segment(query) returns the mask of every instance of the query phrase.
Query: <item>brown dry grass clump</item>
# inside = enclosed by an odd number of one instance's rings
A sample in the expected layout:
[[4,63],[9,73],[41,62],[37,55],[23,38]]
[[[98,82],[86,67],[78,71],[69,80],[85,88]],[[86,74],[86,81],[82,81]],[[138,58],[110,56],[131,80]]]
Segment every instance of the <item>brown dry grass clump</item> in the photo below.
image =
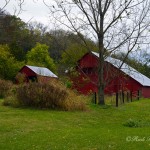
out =
[[86,97],[82,95],[80,95],[71,90],[68,90],[69,95],[68,96],[64,101],[62,101],[63,108],[68,111],[79,110],[83,111],[87,110],[87,97]]
[[2,79],[0,79],[0,98],[3,98],[7,96],[8,95],[9,95],[11,88],[12,90],[13,83],[11,81],[7,81]]
[[48,82],[34,82],[21,84],[14,87],[13,88],[12,93],[5,98],[4,101],[4,105],[18,106],[33,107],[40,108],[55,109],[69,111],[79,110],[83,111],[87,109],[85,98],[82,96],[71,90],[67,88],[66,88],[64,84],[58,80],[52,80]]

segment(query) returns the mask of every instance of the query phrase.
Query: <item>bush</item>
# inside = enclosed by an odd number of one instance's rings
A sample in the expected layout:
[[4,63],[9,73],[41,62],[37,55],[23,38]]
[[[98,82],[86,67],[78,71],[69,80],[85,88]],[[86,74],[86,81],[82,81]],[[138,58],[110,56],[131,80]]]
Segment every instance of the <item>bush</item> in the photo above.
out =
[[72,88],[72,82],[68,80],[67,80],[65,84],[67,88]]
[[55,86],[57,85],[52,82],[48,83],[44,83],[32,82],[27,84],[19,85],[16,92],[17,99],[19,102],[21,104],[25,106],[37,107],[42,108],[58,108],[62,107],[60,106],[61,101],[65,100],[67,98],[68,94],[66,90],[60,86]]
[[7,96],[7,94],[8,96],[13,85],[11,81],[8,81],[0,79],[0,98],[3,98]]
[[68,111],[79,110],[86,110],[86,102],[84,97],[80,95],[78,95],[74,92],[73,91],[66,88],[60,81],[56,80],[51,80],[51,81],[47,83],[45,82],[34,82],[26,83],[14,86],[13,87],[11,90],[10,94],[4,99],[3,105],[7,105],[16,107],[23,106],[28,107],[45,108],[56,109]]

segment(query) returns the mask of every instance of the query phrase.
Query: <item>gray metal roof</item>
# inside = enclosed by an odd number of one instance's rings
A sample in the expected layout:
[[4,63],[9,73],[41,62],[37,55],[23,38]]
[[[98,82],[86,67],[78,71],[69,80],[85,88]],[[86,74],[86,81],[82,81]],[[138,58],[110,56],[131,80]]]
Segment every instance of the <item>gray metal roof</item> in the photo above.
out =
[[34,72],[39,75],[50,77],[53,77],[58,78],[56,75],[47,68],[43,67],[40,67],[25,65]]
[[[121,72],[122,70],[123,72],[131,77],[142,85],[145,86],[150,86],[150,79],[136,70],[125,63],[121,62],[123,61],[110,57],[107,57],[105,60],[105,61],[110,63],[114,66],[118,68],[120,68]],[[99,54],[95,52],[92,52],[92,54],[93,54],[98,57],[99,57]],[[123,65],[121,64],[123,63]],[[121,65],[121,69],[120,67]]]

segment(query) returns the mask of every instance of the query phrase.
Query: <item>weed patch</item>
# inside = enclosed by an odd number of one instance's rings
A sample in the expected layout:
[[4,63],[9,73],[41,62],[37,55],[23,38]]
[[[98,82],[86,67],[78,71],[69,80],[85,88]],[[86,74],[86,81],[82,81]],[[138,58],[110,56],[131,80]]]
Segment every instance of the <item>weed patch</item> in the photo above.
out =
[[11,90],[13,85],[11,81],[8,81],[0,79],[0,98],[4,98],[5,96],[9,95],[10,91]]
[[59,81],[52,81],[50,82],[34,82],[22,84],[15,86],[11,89],[11,94],[7,95],[5,98],[3,103],[5,106],[8,105],[15,107],[21,106],[25,107],[29,107],[42,108],[63,110],[67,111],[80,110],[86,110],[86,102],[83,96],[77,94],[73,91],[65,87],[65,85]]
[[142,127],[142,123],[141,120],[138,120],[130,119],[128,120],[123,124],[124,126],[133,128]]

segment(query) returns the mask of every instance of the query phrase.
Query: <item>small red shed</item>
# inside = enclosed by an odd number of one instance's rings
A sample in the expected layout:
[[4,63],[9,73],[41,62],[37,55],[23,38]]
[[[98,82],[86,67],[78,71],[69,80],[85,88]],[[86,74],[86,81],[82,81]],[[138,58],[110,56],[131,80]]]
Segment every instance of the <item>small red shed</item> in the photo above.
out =
[[[150,98],[150,79],[125,63],[117,59],[115,59],[111,57],[107,57],[105,60],[104,65],[104,73],[105,89],[105,93],[107,94],[111,94],[115,93],[119,91],[129,91],[135,94],[137,94],[140,92],[142,96],[146,98]],[[84,94],[92,93],[98,91],[98,60],[99,54],[95,52],[90,52],[86,54],[78,61],[78,64],[76,68],[78,72],[78,76],[71,76],[73,83],[74,88],[75,88],[80,92]]]
[[52,72],[47,68],[43,67],[32,66],[26,65],[22,67],[18,74],[20,73],[24,75],[25,77],[25,82],[33,81],[37,81],[46,82],[51,79],[57,79],[58,77]]

